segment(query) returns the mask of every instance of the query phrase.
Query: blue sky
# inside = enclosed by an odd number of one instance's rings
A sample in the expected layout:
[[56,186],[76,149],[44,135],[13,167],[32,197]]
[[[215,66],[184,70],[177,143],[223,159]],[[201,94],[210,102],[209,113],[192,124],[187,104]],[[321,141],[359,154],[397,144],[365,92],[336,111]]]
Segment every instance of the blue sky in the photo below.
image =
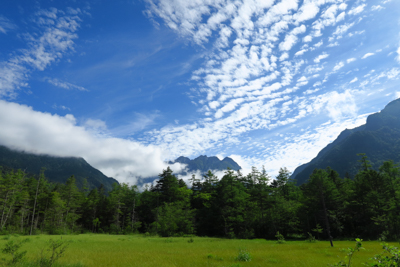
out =
[[[253,166],[264,166],[271,176],[275,176],[281,166],[293,171],[297,166],[310,160],[342,131],[365,123],[368,114],[379,111],[390,101],[400,97],[400,2],[396,0],[266,0],[226,1],[222,0],[62,1],[18,1],[4,0],[0,5],[0,143],[12,148],[40,154],[84,157],[90,164],[122,182],[136,183],[136,178],[157,175],[166,166],[165,162],[182,155],[192,158],[202,155],[230,156],[243,167],[245,173]],[[178,171],[185,167],[176,163],[172,168]]]

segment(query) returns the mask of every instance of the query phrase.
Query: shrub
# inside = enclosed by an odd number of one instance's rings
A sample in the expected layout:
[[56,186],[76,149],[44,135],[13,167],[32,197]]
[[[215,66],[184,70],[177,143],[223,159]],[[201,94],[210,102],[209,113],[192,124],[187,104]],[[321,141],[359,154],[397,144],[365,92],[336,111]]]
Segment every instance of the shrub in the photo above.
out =
[[285,243],[285,240],[283,235],[279,233],[279,230],[275,236],[278,240],[277,241],[278,244],[282,244]]
[[23,261],[24,258],[27,252],[28,251],[18,252],[18,251],[21,247],[23,243],[27,242],[30,239],[25,239],[21,241],[16,243],[15,242],[11,240],[6,243],[4,249],[3,247],[2,251],[4,254],[8,254],[12,256],[12,259],[8,261],[6,261],[6,265],[10,265],[11,266]]
[[237,257],[236,256],[235,260],[240,261],[248,262],[251,261],[252,258],[249,252],[243,249],[239,249],[239,253]]
[[49,241],[49,247],[45,250],[48,252],[44,252],[44,249],[42,249],[39,259],[37,260],[37,264],[40,266],[46,267],[50,267],[61,257],[62,257],[68,245],[65,241],[60,240],[56,241],[51,239]]
[[370,260],[374,261],[372,263],[368,263],[367,265],[377,267],[383,267],[390,266],[388,267],[395,266],[400,266],[400,250],[396,247],[392,246],[388,246],[388,244],[386,243],[381,243],[382,247],[383,245],[384,252],[380,254],[375,255],[374,257],[370,259]]
[[[328,265],[332,267],[341,266],[350,267],[351,265],[351,261],[353,254],[357,251],[361,251],[359,250],[364,249],[362,246],[362,242],[361,244],[362,239],[356,238],[356,244],[354,248],[352,248],[342,249],[341,251],[347,252],[347,257],[346,255],[345,260],[342,260],[337,263],[333,265]],[[346,262],[348,258],[348,262],[346,264]],[[381,266],[385,266],[387,265],[383,265]],[[378,264],[377,266],[379,266]]]
[[317,241],[315,237],[310,233],[308,231],[308,238],[305,240],[311,243],[315,243]]

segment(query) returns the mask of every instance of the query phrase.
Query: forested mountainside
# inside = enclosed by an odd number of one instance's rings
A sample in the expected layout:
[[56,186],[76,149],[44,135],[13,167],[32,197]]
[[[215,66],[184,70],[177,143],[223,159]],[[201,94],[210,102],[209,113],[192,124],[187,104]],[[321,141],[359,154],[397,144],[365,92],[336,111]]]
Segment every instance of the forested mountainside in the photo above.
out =
[[310,162],[300,166],[293,172],[291,178],[296,179],[298,184],[305,183],[315,168],[325,169],[328,166],[337,171],[341,177],[347,176],[352,178],[357,173],[358,167],[357,160],[360,158],[356,155],[362,153],[367,155],[372,165],[372,169],[377,170],[385,161],[392,160],[397,163],[400,162],[400,98],[391,102],[380,112],[368,116],[366,124],[353,129],[346,129],[340,134],[336,140],[321,150],[319,154]]
[[106,176],[98,170],[89,165],[83,158],[71,157],[56,157],[45,155],[38,155],[12,150],[4,146],[0,146],[0,164],[3,168],[20,169],[28,173],[35,175],[39,175],[42,168],[45,168],[45,176],[52,182],[65,183],[70,176],[74,175],[78,186],[82,188],[84,179],[86,178],[89,188],[99,187],[102,183],[106,191],[112,190],[112,183],[119,183],[114,179]]

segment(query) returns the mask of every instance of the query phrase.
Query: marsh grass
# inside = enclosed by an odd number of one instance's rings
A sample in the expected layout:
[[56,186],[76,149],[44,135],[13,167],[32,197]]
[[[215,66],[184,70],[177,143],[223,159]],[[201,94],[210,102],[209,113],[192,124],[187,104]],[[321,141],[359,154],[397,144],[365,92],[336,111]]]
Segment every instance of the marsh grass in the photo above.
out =
[[[335,247],[331,248],[329,242],[321,241],[314,243],[304,241],[287,241],[283,244],[277,244],[275,240],[268,241],[261,239],[248,240],[209,238],[196,237],[196,242],[188,244],[188,237],[165,238],[140,235],[131,235],[127,236],[100,234],[93,235],[92,234],[62,236],[63,241],[68,241],[68,247],[63,256],[57,262],[57,266],[166,266],[249,266],[325,266],[336,263],[347,255],[341,249],[354,246],[354,241],[335,241]],[[62,237],[58,236],[39,235],[30,237],[30,242],[24,244],[20,249],[27,252],[25,258],[32,262],[40,255],[41,249],[47,246],[50,239],[56,240]],[[359,252],[352,258],[353,266],[360,266],[373,256],[382,252],[382,247],[378,241],[363,241],[364,250]],[[251,262],[240,262],[235,261],[240,248],[244,248],[251,253]],[[0,248],[3,248],[8,241],[0,237]],[[25,237],[12,237],[8,239],[17,241]],[[2,258],[8,255],[1,255]]]

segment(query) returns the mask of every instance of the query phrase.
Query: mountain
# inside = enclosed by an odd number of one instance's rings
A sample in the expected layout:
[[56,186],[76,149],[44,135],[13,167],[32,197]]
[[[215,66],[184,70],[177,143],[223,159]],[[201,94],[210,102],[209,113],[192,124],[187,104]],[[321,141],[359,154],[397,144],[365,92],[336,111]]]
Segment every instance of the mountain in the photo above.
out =
[[[206,174],[210,170],[215,171],[213,170],[225,171],[229,168],[235,171],[242,169],[232,158],[226,157],[222,160],[217,157],[213,156],[209,157],[202,155],[192,160],[186,157],[180,156],[176,160],[168,162],[170,164],[179,163],[186,164],[187,166],[184,172],[174,173],[176,175],[189,175],[199,170],[202,174]],[[139,180],[139,184],[150,183],[159,178],[158,176],[154,177],[150,177]],[[196,178],[201,178],[200,176]]]
[[199,170],[204,173],[209,171],[207,170],[227,170],[227,168],[229,168],[236,171],[242,168],[235,162],[235,161],[228,157],[226,157],[222,160],[214,156],[210,157],[208,157],[203,155],[191,160],[186,157],[181,156],[174,161],[172,162],[168,162],[171,164],[176,163],[180,163],[187,164],[187,168],[188,172]]
[[369,115],[366,124],[353,129],[347,129],[342,132],[335,141],[330,144],[320,151],[318,155],[308,163],[299,166],[293,173],[291,178],[296,179],[298,184],[305,183],[315,168],[326,168],[328,166],[337,171],[342,178],[347,174],[351,177],[357,173],[360,165],[358,161],[361,157],[356,155],[360,153],[365,153],[371,163],[373,169],[378,169],[381,164],[385,161],[392,160],[396,163],[400,163],[400,98],[391,102],[380,112]]
[[54,157],[46,155],[38,155],[12,150],[4,146],[0,146],[0,165],[6,168],[19,169],[31,174],[36,175],[40,174],[41,169],[45,167],[45,177],[52,182],[65,183],[68,178],[72,175],[74,175],[78,186],[82,187],[84,178],[86,178],[90,188],[99,187],[102,183],[107,191],[110,191],[113,183],[118,182],[114,179],[106,176],[98,170],[89,165],[83,158],[69,157]]

